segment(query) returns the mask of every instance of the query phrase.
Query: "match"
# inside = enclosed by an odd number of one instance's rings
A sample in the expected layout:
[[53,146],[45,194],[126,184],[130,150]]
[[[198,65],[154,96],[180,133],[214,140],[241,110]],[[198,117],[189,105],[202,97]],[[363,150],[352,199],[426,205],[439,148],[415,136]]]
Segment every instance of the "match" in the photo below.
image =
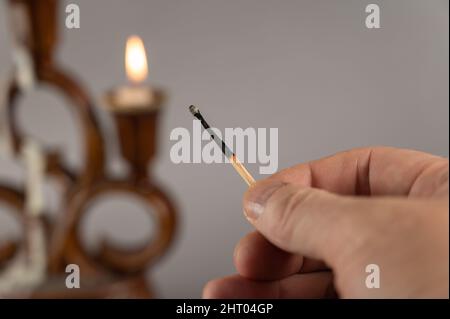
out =
[[221,149],[224,155],[227,157],[234,168],[247,184],[249,187],[256,182],[253,177],[239,160],[233,151],[226,145],[224,141],[217,136],[203,117],[199,110],[196,106],[192,105],[189,108],[189,109],[193,116],[198,119],[201,123],[204,129],[209,133],[211,137],[217,144]]

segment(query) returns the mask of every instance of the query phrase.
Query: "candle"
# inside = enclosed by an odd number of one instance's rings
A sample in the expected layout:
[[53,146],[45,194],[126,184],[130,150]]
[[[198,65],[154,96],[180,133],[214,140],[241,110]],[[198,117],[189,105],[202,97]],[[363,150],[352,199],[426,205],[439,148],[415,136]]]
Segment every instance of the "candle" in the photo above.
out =
[[44,153],[38,144],[31,140],[26,140],[23,150],[23,156],[27,172],[26,181],[26,208],[28,213],[32,216],[36,216],[43,212],[44,205],[44,196],[43,192],[44,182],[44,178],[46,163]]
[[45,228],[42,220],[40,216],[43,211],[44,205],[43,186],[45,167],[45,156],[39,145],[31,139],[26,139],[22,151],[22,156],[27,170],[26,193],[26,209],[27,223],[25,224],[27,236],[25,238],[25,246],[23,251],[5,267],[0,276],[0,296],[15,291],[27,292],[42,284],[46,278],[47,260]]
[[154,92],[151,86],[143,84],[148,74],[148,66],[145,48],[142,40],[137,36],[131,36],[127,39],[125,55],[125,65],[127,77],[130,83],[130,84],[120,87],[112,92],[109,97],[110,102],[115,111],[122,111],[124,112],[134,110],[146,110],[151,109],[154,104],[155,96]]

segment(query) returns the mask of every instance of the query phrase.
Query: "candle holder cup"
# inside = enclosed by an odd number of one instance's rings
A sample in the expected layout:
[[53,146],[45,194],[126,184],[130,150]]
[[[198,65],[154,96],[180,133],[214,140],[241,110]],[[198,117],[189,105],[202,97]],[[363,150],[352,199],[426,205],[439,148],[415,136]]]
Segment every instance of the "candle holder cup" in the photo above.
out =
[[126,107],[120,107],[115,100],[114,91],[110,91],[105,98],[107,109],[114,119],[118,135],[120,152],[130,169],[130,179],[136,184],[149,182],[147,171],[148,166],[155,154],[157,149],[157,130],[159,114],[165,99],[165,96],[162,90],[155,90],[153,99],[151,105],[137,106],[130,105]]

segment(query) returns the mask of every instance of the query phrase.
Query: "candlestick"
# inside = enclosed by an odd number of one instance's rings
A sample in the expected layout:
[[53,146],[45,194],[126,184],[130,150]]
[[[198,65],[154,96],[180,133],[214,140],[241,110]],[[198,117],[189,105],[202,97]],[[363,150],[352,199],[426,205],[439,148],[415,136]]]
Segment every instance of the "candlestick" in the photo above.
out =
[[[6,2],[11,9],[14,45],[27,52],[15,51],[15,72],[11,74],[5,88],[0,88],[4,99],[0,104],[0,124],[0,148],[10,148],[12,156],[25,160],[27,168],[27,179],[25,190],[0,181],[0,203],[4,202],[15,212],[25,212],[17,215],[23,223],[23,236],[0,247],[0,264],[5,265],[0,272],[0,290],[11,296],[46,298],[51,297],[103,298],[108,297],[149,297],[153,295],[145,270],[165,253],[173,239],[176,223],[176,214],[173,202],[152,177],[147,170],[156,153],[157,139],[156,135],[159,111],[164,99],[163,92],[143,83],[148,73],[147,61],[142,40],[130,37],[128,53],[125,58],[129,82],[106,94],[108,112],[116,119],[122,153],[131,168],[129,176],[109,177],[105,166],[104,139],[90,99],[81,85],[54,63],[54,54],[57,43],[57,14],[58,0],[11,0]],[[49,151],[40,148],[18,125],[17,109],[20,98],[28,93],[27,88],[34,83],[38,89],[44,84],[52,86],[65,95],[79,122],[84,139],[84,160],[81,169],[68,168],[58,150]],[[91,251],[84,247],[80,230],[82,222],[89,213],[91,204],[104,194],[129,193],[146,203],[148,214],[158,227],[146,244],[125,248],[107,240],[103,241],[99,251]],[[43,214],[44,204],[42,174],[53,177],[62,188],[60,205],[57,218]],[[65,285],[65,266],[71,263],[79,265],[88,287],[81,289],[68,290]],[[33,27],[17,30],[23,24]]]

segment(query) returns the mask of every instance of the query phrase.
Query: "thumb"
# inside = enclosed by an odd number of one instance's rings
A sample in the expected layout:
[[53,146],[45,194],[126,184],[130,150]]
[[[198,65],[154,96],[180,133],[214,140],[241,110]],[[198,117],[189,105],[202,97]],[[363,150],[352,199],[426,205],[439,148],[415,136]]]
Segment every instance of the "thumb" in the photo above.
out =
[[360,215],[370,208],[370,200],[358,200],[351,197],[341,196],[322,190],[311,188],[300,187],[268,179],[257,183],[248,190],[244,197],[244,212],[247,218],[254,226],[260,232],[270,241],[277,246],[287,251],[323,260],[331,267],[335,264],[337,255],[341,256],[352,249],[352,243],[357,243],[361,237],[364,227],[360,227],[359,223],[364,220]]

